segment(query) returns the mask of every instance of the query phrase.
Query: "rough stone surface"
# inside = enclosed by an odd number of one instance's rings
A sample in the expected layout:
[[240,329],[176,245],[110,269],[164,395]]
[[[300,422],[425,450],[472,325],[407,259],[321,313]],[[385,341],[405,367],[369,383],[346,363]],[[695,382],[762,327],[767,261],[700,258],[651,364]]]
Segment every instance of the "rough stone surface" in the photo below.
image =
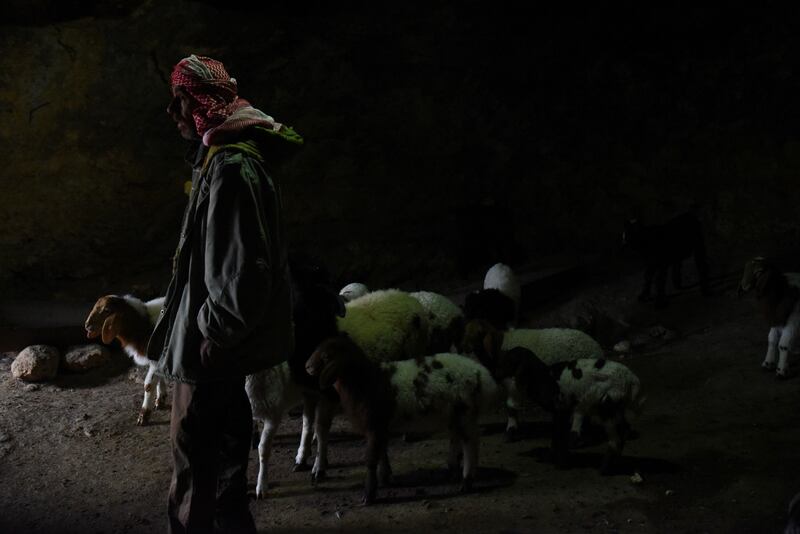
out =
[[98,344],[90,344],[90,345],[70,347],[64,356],[64,367],[68,370],[78,372],[86,371],[103,365],[109,362],[110,358],[110,353],[108,349]]
[[11,370],[14,377],[28,382],[33,382],[49,380],[53,378],[57,375],[60,358],[59,350],[54,347],[46,345],[34,345],[26,348],[18,354],[11,366]]

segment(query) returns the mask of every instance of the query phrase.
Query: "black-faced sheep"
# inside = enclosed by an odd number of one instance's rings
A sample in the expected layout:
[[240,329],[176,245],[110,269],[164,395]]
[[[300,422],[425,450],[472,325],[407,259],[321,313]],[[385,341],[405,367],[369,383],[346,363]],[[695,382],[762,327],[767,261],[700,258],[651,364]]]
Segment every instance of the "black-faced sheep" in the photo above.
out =
[[[155,373],[155,362],[148,359],[146,350],[149,339],[156,321],[163,307],[164,299],[163,297],[144,302],[133,296],[106,295],[98,299],[89,314],[85,322],[85,330],[89,339],[101,337],[103,343],[110,344],[116,337],[126,353],[140,366],[148,366],[148,370],[144,383],[144,399],[136,421],[138,425],[146,425],[154,407],[158,409],[164,406],[164,397],[166,393],[166,381]],[[153,388],[155,382],[156,396],[153,400]]]
[[665,289],[667,270],[672,267],[673,286],[677,289],[681,287],[681,266],[684,259],[694,256],[701,288],[704,295],[709,295],[708,271],[702,225],[694,213],[690,211],[680,215],[660,225],[644,225],[639,218],[626,221],[623,236],[623,246],[631,248],[642,256],[645,266],[644,285],[639,297],[639,301],[648,301],[651,297],[651,288],[654,277],[656,282],[656,307],[662,307],[667,305]]
[[638,377],[628,368],[620,363],[602,359],[586,358],[547,365],[528,349],[517,347],[501,353],[495,368],[495,374],[498,379],[513,378],[519,389],[554,416],[553,449],[557,463],[567,459],[568,444],[579,440],[583,420],[587,416],[604,427],[608,438],[608,446],[600,469],[603,474],[612,474],[615,460],[621,455],[626,436],[630,428],[628,418],[639,414],[644,401]]
[[450,454],[447,466],[457,471],[459,450],[463,452],[462,491],[470,491],[474,479],[478,460],[479,439],[478,418],[483,408],[494,405],[496,395],[496,384],[486,369],[472,360],[456,354],[439,354],[419,360],[407,360],[379,364],[365,355],[363,350],[347,336],[340,336],[323,342],[308,361],[306,367],[311,375],[318,376],[322,387],[333,386],[339,394],[343,408],[353,426],[367,438],[366,460],[368,473],[365,486],[364,503],[374,502],[379,476],[382,483],[388,483],[391,475],[387,449],[389,431],[436,432],[446,428],[450,435]]
[[330,286],[327,272],[319,262],[301,255],[294,255],[290,260],[290,265],[295,343],[294,350],[281,365],[247,376],[245,386],[251,404],[254,419],[263,422],[263,427],[258,445],[259,457],[259,471],[256,487],[256,498],[265,498],[268,487],[268,468],[274,436],[286,411],[302,401],[303,405],[303,423],[298,450],[295,459],[295,471],[308,469],[306,462],[311,450],[312,433],[317,438],[317,454],[312,470],[312,481],[324,477],[327,466],[327,451],[329,431],[338,400],[328,392],[320,391],[317,380],[311,378],[305,371],[305,362],[321,341],[337,334],[336,319],[345,315],[344,302]]
[[[486,320],[474,320],[467,323],[459,352],[476,356],[488,369],[493,370],[501,353],[517,347],[523,347],[533,352],[547,365],[579,358],[601,358],[604,354],[602,347],[588,334],[576,329],[559,328],[499,330]],[[507,393],[507,402],[508,422],[506,432],[509,440],[517,440],[518,428],[518,411],[522,403],[517,385],[511,378],[502,380]]]
[[785,378],[789,376],[790,365],[789,358],[791,353],[797,353],[798,330],[800,326],[800,288],[798,288],[798,275],[794,273],[784,273],[771,261],[762,257],[757,257],[747,262],[738,291],[740,296],[754,289],[758,301],[769,326],[767,354],[762,364],[763,369],[770,371],[774,370],[778,378]]

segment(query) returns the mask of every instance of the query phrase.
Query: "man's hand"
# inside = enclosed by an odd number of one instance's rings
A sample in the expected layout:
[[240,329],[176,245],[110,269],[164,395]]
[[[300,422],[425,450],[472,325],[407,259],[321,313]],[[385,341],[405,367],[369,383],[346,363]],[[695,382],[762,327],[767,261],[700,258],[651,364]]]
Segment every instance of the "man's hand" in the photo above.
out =
[[207,369],[214,369],[222,367],[228,356],[228,351],[216,344],[208,338],[204,338],[201,343],[200,350],[201,365]]

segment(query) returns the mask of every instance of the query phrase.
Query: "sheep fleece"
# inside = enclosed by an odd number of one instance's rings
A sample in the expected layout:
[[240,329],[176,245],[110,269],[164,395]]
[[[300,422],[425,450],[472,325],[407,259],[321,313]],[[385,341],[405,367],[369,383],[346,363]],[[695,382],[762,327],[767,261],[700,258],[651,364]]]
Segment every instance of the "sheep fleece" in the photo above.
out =
[[440,431],[442,422],[451,420],[458,408],[480,412],[482,407],[491,406],[497,399],[497,386],[486,368],[470,359],[457,354],[442,353],[432,356],[425,357],[421,363],[411,360],[387,363],[382,364],[383,369],[390,373],[390,383],[396,393],[396,410],[389,426],[395,430],[417,430]]

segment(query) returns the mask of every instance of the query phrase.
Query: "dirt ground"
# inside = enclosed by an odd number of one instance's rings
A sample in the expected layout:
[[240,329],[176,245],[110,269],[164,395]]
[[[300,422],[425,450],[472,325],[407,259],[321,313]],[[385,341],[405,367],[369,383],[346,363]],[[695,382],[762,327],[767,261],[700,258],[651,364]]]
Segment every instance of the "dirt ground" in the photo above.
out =
[[[446,441],[444,435],[408,444],[398,436],[389,443],[396,485],[379,490],[377,504],[361,507],[364,445],[341,418],[335,422],[329,478],[313,488],[308,473],[291,472],[300,424],[299,417],[287,417],[280,430],[271,462],[272,487],[266,500],[250,502],[260,532],[359,531],[597,533],[780,533],[791,496],[800,489],[800,426],[798,420],[800,377],[781,382],[759,368],[765,350],[767,329],[750,299],[736,300],[736,274],[716,279],[714,296],[706,299],[691,289],[675,294],[668,309],[658,312],[635,301],[638,274],[584,287],[569,298],[529,312],[524,325],[539,326],[559,323],[575,299],[592,300],[594,306],[626,318],[631,325],[630,337],[639,335],[634,351],[620,359],[639,375],[648,397],[642,416],[633,424],[637,436],[626,445],[620,474],[603,477],[596,470],[604,447],[601,442],[574,451],[572,468],[558,470],[542,457],[549,443],[547,416],[535,408],[525,410],[522,441],[506,443],[502,434],[503,418],[499,411],[485,421],[476,491],[463,496],[445,476]],[[0,533],[143,533],[164,531],[166,494],[171,471],[168,437],[168,412],[158,412],[149,426],[134,426],[142,391],[140,375],[118,351],[109,367],[82,375],[60,375],[54,382],[31,386],[11,377],[10,354],[0,360]],[[251,452],[251,487],[257,471],[257,453]]]

